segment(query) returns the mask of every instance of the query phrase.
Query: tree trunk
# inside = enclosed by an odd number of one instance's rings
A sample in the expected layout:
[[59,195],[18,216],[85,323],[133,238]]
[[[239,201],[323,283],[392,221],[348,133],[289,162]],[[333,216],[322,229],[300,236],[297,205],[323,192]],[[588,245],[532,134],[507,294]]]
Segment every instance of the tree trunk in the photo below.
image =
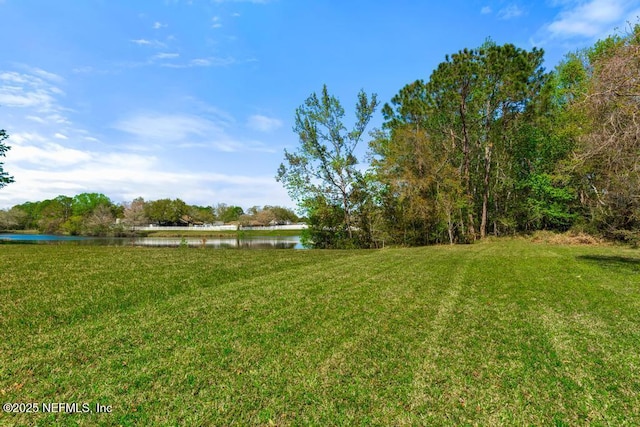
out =
[[352,238],[351,222],[349,206],[348,199],[348,197],[345,190],[343,190],[343,205],[345,216],[345,223],[347,230],[350,241]]
[[449,238],[449,242],[452,246],[454,242],[453,233],[453,221],[452,214],[451,210],[447,210],[447,229]]
[[471,205],[468,209],[467,213],[468,219],[468,223],[467,227],[469,236],[471,240],[475,240],[475,232],[473,210],[473,197],[471,189],[470,170],[470,145],[467,126],[466,123],[466,104],[464,99],[463,99],[460,106],[460,115],[462,124],[463,140],[463,169],[462,173],[464,181],[464,185],[466,192],[467,198]]
[[480,229],[480,238],[484,238],[486,235],[486,231],[488,216],[489,187],[491,164],[492,144],[490,143],[485,146],[484,164],[485,163],[483,182],[483,192],[482,213]]

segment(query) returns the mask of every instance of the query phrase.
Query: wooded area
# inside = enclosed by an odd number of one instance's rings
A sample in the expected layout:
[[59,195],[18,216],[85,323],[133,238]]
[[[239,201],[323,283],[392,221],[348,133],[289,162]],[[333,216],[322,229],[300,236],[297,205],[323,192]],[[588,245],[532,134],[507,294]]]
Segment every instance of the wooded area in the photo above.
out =
[[341,122],[345,112],[324,86],[321,98],[313,94],[297,112],[295,129],[301,140],[297,153],[285,153],[286,163],[281,166],[278,176],[308,215],[310,227],[307,238],[318,247],[378,247],[382,241],[404,245],[420,245],[436,243],[466,243],[492,235],[500,236],[543,229],[562,231],[573,229],[624,241],[637,241],[640,222],[640,118],[640,26],[626,34],[612,36],[583,51],[568,54],[551,73],[543,70],[543,51],[535,48],[529,51],[507,44],[501,46],[489,40],[477,49],[465,49],[446,57],[426,81],[420,79],[403,87],[382,110],[384,125],[371,133],[368,169],[354,157],[355,148],[376,106],[375,94],[370,103],[361,91],[356,108],[357,123],[350,133]]
[[240,206],[231,206],[221,203],[214,206],[205,206],[189,205],[180,199],[161,199],[153,201],[146,201],[142,198],[136,198],[131,203],[116,204],[102,193],[83,193],[73,197],[59,196],[53,199],[36,202],[27,202],[13,207],[6,211],[0,211],[0,230],[37,230],[43,233],[102,236],[131,233],[132,227],[145,226],[152,224],[162,226],[189,226],[219,223],[234,223],[250,226],[265,226],[275,223],[297,222],[299,219],[291,209],[277,206],[253,206],[245,212]]
[[[468,243],[481,238],[541,230],[577,230],[618,240],[638,242],[640,233],[640,25],[623,35],[613,35],[584,50],[568,54],[550,73],[543,68],[544,54],[541,49],[524,50],[511,44],[499,45],[489,40],[477,49],[464,49],[446,57],[427,79],[407,84],[382,109],[383,127],[372,131],[366,161],[356,155],[369,123],[379,104],[376,95],[359,92],[353,129],[348,130],[344,123],[345,109],[324,85],[320,95],[312,94],[296,112],[294,130],[301,140],[296,152],[285,151],[285,162],[280,166],[276,179],[282,182],[308,222],[305,243],[318,248],[377,247],[381,244],[420,245],[439,243]],[[190,206],[181,200],[164,199],[148,202],[139,198],[126,205],[116,205],[103,194],[85,193],[73,197],[61,196],[41,202],[28,202],[0,212],[0,229],[28,229],[67,234],[104,234],[110,232],[117,217],[127,225],[233,222],[264,225],[274,221],[298,221],[290,209],[270,206],[252,208],[246,215],[241,207],[220,204],[215,207]],[[0,187],[13,182],[0,163]],[[0,131],[0,157],[10,148],[4,142],[9,135]]]

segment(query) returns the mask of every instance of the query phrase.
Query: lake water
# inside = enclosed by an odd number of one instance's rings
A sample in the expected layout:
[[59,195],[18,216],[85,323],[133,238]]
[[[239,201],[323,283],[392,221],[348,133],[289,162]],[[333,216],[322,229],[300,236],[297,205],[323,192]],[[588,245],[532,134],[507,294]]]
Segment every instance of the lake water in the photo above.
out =
[[210,238],[192,237],[188,238],[172,237],[145,237],[111,238],[49,235],[43,234],[6,234],[0,234],[0,244],[20,243],[43,244],[64,244],[87,245],[166,247],[177,247],[181,246],[215,248],[265,249],[303,249],[299,236],[275,236],[263,237],[255,236],[240,238]]

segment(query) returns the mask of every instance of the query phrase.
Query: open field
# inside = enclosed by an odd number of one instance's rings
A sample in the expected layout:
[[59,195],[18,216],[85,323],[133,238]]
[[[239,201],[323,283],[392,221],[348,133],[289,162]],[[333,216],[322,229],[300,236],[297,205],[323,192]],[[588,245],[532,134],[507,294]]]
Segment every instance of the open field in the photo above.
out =
[[[38,414],[11,414],[0,411],[0,425],[493,425],[640,425],[640,251],[618,247],[557,246],[510,239],[465,246],[369,251],[257,251],[68,246],[10,245],[0,247],[0,402],[40,403]],[[89,403],[91,413],[43,413],[42,403]],[[96,404],[111,405],[112,413],[94,413]]]

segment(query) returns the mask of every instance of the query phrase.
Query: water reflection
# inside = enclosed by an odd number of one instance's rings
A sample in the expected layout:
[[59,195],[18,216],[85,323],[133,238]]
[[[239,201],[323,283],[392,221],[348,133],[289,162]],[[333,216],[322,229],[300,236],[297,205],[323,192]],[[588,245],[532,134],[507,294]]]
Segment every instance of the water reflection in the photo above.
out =
[[222,249],[226,248],[231,249],[302,249],[299,236],[281,236],[232,238],[210,238],[192,237],[188,238],[174,237],[145,237],[123,238],[101,238],[69,236],[15,234],[0,234],[0,243],[27,243],[92,245],[125,246],[164,247],[198,247]]
[[86,239],[85,237],[75,236],[63,236],[43,234],[20,234],[4,233],[0,233],[0,242],[10,243],[15,242],[23,243],[56,242],[77,242]]
[[151,237],[129,239],[130,244],[135,246],[170,247],[186,246],[193,247],[222,248],[273,249],[287,249],[302,248],[298,236],[288,236],[286,237],[266,237],[244,238],[149,238]]

